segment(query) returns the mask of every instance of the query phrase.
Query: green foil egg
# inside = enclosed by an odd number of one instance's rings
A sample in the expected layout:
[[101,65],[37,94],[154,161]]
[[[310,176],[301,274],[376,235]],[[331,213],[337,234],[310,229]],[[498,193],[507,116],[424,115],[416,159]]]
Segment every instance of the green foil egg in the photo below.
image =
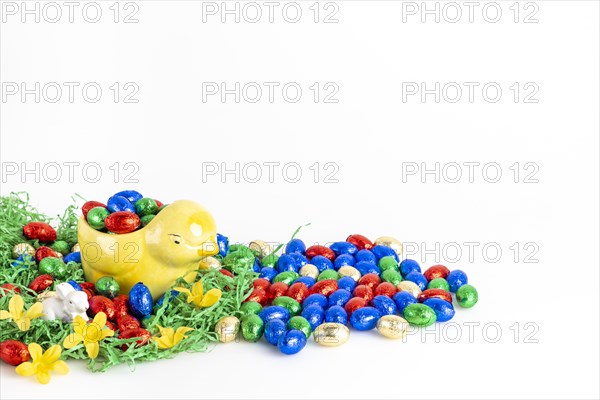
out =
[[299,276],[299,274],[293,271],[284,271],[286,272],[282,272],[275,276],[275,277],[272,282],[283,282],[287,284],[287,285],[291,285]]
[[392,269],[396,271],[400,271],[399,270],[398,262],[392,257],[394,256],[384,256],[386,257],[382,257],[379,261],[379,267],[382,272],[388,270],[388,269]]
[[148,224],[154,219],[155,215],[149,214],[151,215],[146,215],[140,218],[141,223],[142,227],[146,226]]
[[97,280],[95,285],[96,291],[102,295],[112,299],[118,295],[120,291],[120,286],[114,278],[108,276],[104,276]]
[[242,335],[244,339],[250,342],[256,342],[262,337],[264,330],[264,324],[262,319],[258,315],[254,314],[250,314],[243,317],[241,321],[241,325]]
[[317,280],[318,281],[334,279],[332,280],[338,280],[340,276],[338,272],[333,269],[326,269],[318,275]]
[[240,308],[240,312],[245,316],[246,315],[258,314],[262,309],[263,308],[260,303],[259,303],[255,301],[250,301],[242,304]]
[[87,221],[89,225],[93,228],[97,230],[101,230],[105,228],[104,220],[107,218],[110,213],[106,208],[102,207],[94,207],[88,212],[87,217]]
[[70,248],[69,244],[65,241],[61,240],[56,240],[51,246],[52,249],[64,255],[66,255],[70,252]]
[[381,273],[381,277],[384,282],[388,282],[393,284],[395,286],[399,284],[403,280],[402,277],[399,272],[392,268],[389,268]]
[[275,268],[277,264],[279,257],[275,254],[274,253],[264,257],[261,261],[261,263],[263,267],[270,267]]
[[293,329],[302,331],[306,336],[308,339],[313,331],[309,322],[306,318],[299,316],[294,316],[289,320],[287,325],[290,330]]
[[63,278],[66,274],[67,271],[66,266],[62,260],[58,258],[52,257],[44,257],[39,263],[39,271],[43,274],[48,274],[56,278]]
[[156,214],[158,210],[157,204],[155,200],[151,198],[142,198],[135,203],[136,213],[141,217],[152,214]]
[[302,307],[299,302],[292,298],[288,296],[280,296],[272,301],[272,304],[276,306],[281,306],[285,308],[289,311],[291,315],[298,315],[302,309]]
[[435,311],[431,308],[423,304],[419,303],[414,303],[407,305],[403,312],[404,318],[412,325],[422,327],[426,327],[431,325],[436,322],[436,316]]
[[436,278],[432,280],[431,280],[426,288],[431,289],[442,289],[446,291],[450,292],[450,290],[448,282],[443,278]]
[[464,308],[470,308],[474,306],[478,301],[478,293],[476,289],[472,285],[466,284],[459,288],[456,292],[456,298],[459,305]]

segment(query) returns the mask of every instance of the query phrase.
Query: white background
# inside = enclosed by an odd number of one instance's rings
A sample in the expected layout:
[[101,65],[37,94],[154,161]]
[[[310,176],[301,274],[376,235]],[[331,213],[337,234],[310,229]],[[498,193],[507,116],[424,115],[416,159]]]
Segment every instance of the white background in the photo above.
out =
[[[411,335],[405,343],[387,340],[374,332],[352,333],[349,343],[339,348],[322,348],[312,342],[299,355],[287,357],[265,343],[221,345],[209,354],[184,354],[175,359],[139,365],[133,373],[125,366],[94,375],[74,361],[69,376],[54,376],[48,387],[16,375],[12,366],[0,366],[1,398],[232,398],[503,398],[507,397],[590,398],[599,397],[598,332],[598,212],[599,6],[595,1],[536,1],[532,5],[518,4],[519,16],[516,24],[513,1],[497,3],[503,14],[495,24],[484,20],[481,2],[469,23],[467,6],[458,2],[464,16],[454,24],[450,7],[437,24],[433,16],[409,15],[411,4],[391,1],[336,1],[338,23],[323,23],[325,1],[316,24],[310,2],[300,2],[303,14],[297,24],[284,21],[279,4],[271,24],[262,1],[263,20],[255,23],[204,15],[201,1],[137,1],[137,23],[123,23],[125,2],[120,3],[119,23],[113,21],[112,1],[100,3],[103,13],[97,24],[84,21],[79,4],[71,24],[66,13],[58,23],[4,13],[1,29],[1,127],[2,194],[26,190],[40,210],[55,214],[66,208],[73,193],[102,202],[119,189],[133,188],[165,202],[186,198],[197,200],[214,213],[220,231],[236,243],[252,240],[285,241],[297,226],[312,222],[299,236],[310,243],[343,240],[350,233],[394,236],[407,243],[425,267],[438,262],[467,271],[481,298],[475,309],[458,309],[454,320],[462,333],[457,343],[448,343],[457,330]],[[304,91],[297,103],[284,101],[279,88],[272,104],[265,93],[257,104],[214,96],[203,102],[203,82],[242,82],[296,82]],[[36,104],[34,96],[7,95],[7,87],[24,82],[31,88],[53,82],[99,83],[104,93],[96,104],[83,99],[79,88],[71,104],[66,89],[58,103],[48,103],[49,93]],[[465,86],[459,102],[415,95],[403,100],[403,82],[428,83],[479,83],[471,103]],[[113,102],[112,83],[136,83],[138,103]],[[313,102],[312,83],[338,85],[337,103]],[[440,163],[439,183],[433,174],[403,176],[403,170],[422,163],[429,169]],[[496,103],[483,99],[480,87],[492,81],[504,90]],[[240,162],[240,174],[202,176],[215,163],[231,169]],[[254,163],[280,162],[271,183],[265,165],[256,183]],[[294,173],[282,175],[282,165],[296,162],[303,176],[293,184]],[[535,103],[524,103],[528,81],[539,88]],[[93,169],[82,175],[83,164],[97,162],[103,175],[94,183]],[[325,181],[325,162],[337,165],[336,182]],[[495,184],[493,170],[482,176],[483,164],[498,165],[503,175]],[[126,183],[124,173],[133,162],[137,183]],[[453,184],[453,163],[463,164],[462,179]],[[470,183],[464,163],[480,163]],[[65,162],[79,163],[71,183]],[[522,89],[516,103],[510,86],[517,81]],[[525,16],[536,10],[537,23],[524,23]],[[62,176],[53,184],[56,170],[51,162],[60,163]],[[38,173],[22,175],[23,168],[35,169],[40,162]],[[315,179],[313,163],[319,163],[320,175]],[[467,323],[479,323],[470,336]],[[113,163],[119,163],[119,175],[115,180]],[[472,256],[465,242],[475,242]],[[510,167],[519,162],[519,177]],[[492,343],[498,326],[502,336]]]

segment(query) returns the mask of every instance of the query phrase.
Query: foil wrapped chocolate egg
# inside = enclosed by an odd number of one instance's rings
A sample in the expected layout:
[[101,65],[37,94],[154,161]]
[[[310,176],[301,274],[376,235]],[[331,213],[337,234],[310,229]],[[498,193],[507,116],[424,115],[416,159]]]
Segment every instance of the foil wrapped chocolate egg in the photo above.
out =
[[317,267],[311,264],[306,264],[299,271],[301,276],[308,276],[317,279],[318,275],[319,275],[319,271]]
[[30,283],[29,288],[34,291],[38,293],[40,293],[47,289],[49,287],[54,283],[54,280],[51,275],[47,274],[42,274],[37,277]]
[[100,312],[104,312],[108,320],[115,320],[116,316],[116,312],[114,304],[110,299],[104,296],[97,295],[92,297],[89,301],[88,316],[93,317]]
[[394,339],[400,339],[405,337],[408,331],[409,327],[409,323],[405,319],[400,317],[396,315],[386,315],[381,317],[377,323],[376,328],[379,333],[383,336],[387,338]]
[[437,319],[435,311],[427,305],[420,303],[413,303],[406,306],[403,311],[404,317],[410,324],[420,327],[426,327],[431,325],[436,322]]
[[29,255],[30,256],[34,256],[35,254],[35,249],[31,244],[27,243],[19,243],[13,247],[12,254],[13,258],[16,259],[25,254]]
[[37,240],[44,243],[55,241],[57,237],[57,234],[55,229],[47,223],[43,222],[28,222],[23,228],[23,233],[26,238],[30,240]]
[[229,343],[235,341],[239,332],[240,326],[240,320],[234,316],[225,316],[218,321],[215,326],[215,331],[217,334],[218,340],[223,343]]
[[262,319],[258,315],[254,314],[248,314],[243,317],[241,321],[241,329],[243,338],[247,341],[252,342],[257,342],[262,336],[264,332],[264,323]]
[[268,256],[269,254],[273,253],[273,249],[271,245],[262,240],[254,240],[250,242],[248,247],[252,250],[255,251],[258,258],[261,259]]
[[132,315],[140,319],[142,319],[150,315],[152,311],[153,304],[153,300],[152,296],[148,287],[141,282],[139,282],[133,286],[129,293],[129,308]]
[[409,293],[416,298],[420,295],[422,291],[421,290],[419,286],[415,283],[410,281],[403,281],[395,285],[399,292],[400,291],[404,291]]
[[355,268],[351,266],[343,266],[338,270],[338,274],[342,277],[347,276],[351,278],[355,281],[357,282],[361,277],[361,273]]
[[141,224],[140,217],[136,214],[132,212],[126,211],[117,211],[119,212],[114,212],[106,217],[104,221],[105,227],[111,232],[119,234],[124,234],[132,232],[139,228]]
[[101,295],[105,296],[112,299],[119,295],[120,287],[117,281],[113,277],[105,276],[96,281],[95,287],[97,292]]
[[0,343],[0,360],[8,364],[13,366],[17,366],[25,362],[29,361],[30,355],[27,345],[20,341],[14,340],[6,340]]
[[277,345],[280,351],[286,355],[290,355],[295,354],[302,350],[306,346],[307,340],[306,335],[301,331],[292,329],[280,337]]
[[383,236],[378,238],[374,241],[374,245],[377,246],[383,246],[391,248],[397,255],[400,259],[403,253],[403,244],[398,240],[390,236]]
[[339,323],[329,322],[322,324],[316,328],[313,335],[315,342],[322,346],[333,347],[341,346],[349,340],[350,334],[350,330],[346,326]]
[[205,270],[214,269],[218,270],[222,268],[222,266],[221,261],[216,258],[212,256],[208,256],[203,259],[199,262],[198,268],[201,269]]

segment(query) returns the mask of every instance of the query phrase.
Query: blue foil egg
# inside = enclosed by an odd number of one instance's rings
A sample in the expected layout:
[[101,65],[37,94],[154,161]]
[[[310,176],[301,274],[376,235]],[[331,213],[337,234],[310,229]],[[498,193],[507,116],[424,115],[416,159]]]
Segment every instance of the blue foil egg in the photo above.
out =
[[383,295],[379,295],[374,297],[371,303],[382,315],[392,315],[396,314],[398,309],[396,303],[390,298]]
[[151,314],[153,305],[152,295],[148,287],[141,282],[139,282],[133,286],[129,293],[129,307],[132,315],[139,319],[143,319]]
[[[162,306],[164,302],[166,297],[166,293],[159,297],[155,303],[155,307],[160,307]],[[168,299],[169,302],[179,294],[179,292],[175,290],[171,290],[170,292],[169,301]]]
[[219,233],[217,233],[217,244],[219,249],[219,253],[218,254],[224,257],[226,256],[229,250],[229,238]]
[[280,338],[287,332],[287,328],[286,323],[278,319],[268,321],[265,325],[264,332],[264,336],[268,343],[272,345],[277,346]]
[[379,245],[375,245],[371,250],[371,251],[376,257],[377,261],[386,256],[391,256],[397,261],[395,262],[400,262],[399,258],[396,252],[390,247]]
[[259,258],[255,258],[254,263],[252,268],[254,273],[260,273],[262,268],[258,259]]
[[262,309],[258,314],[265,324],[270,321],[276,319],[283,320],[281,321],[287,322],[290,318],[290,314],[289,310],[284,307],[280,306],[269,306]]
[[294,282],[294,283],[299,282],[304,283],[309,289],[316,283],[316,279],[312,277],[308,276],[304,276],[297,278]]
[[381,313],[377,309],[373,307],[364,307],[358,309],[351,314],[350,320],[351,326],[355,329],[361,331],[365,331],[373,329],[376,325],[378,321],[381,317]]
[[64,263],[73,262],[81,263],[81,253],[79,252],[71,252],[63,257],[63,261]]
[[302,240],[298,239],[292,239],[291,241],[286,244],[285,250],[285,254],[297,253],[304,254],[306,250],[306,246]]
[[328,303],[329,307],[336,306],[345,306],[346,303],[353,297],[351,292],[348,291],[343,289],[338,289],[329,296]]
[[323,295],[318,293],[315,293],[310,295],[304,300],[303,304],[303,308],[306,308],[312,305],[317,305],[322,308],[324,309],[328,306],[328,301],[327,297]]
[[416,272],[420,273],[421,272],[421,268],[419,264],[416,260],[408,259],[406,259],[401,262],[400,261],[399,268],[401,273],[403,277],[405,277],[411,273]]
[[336,242],[329,246],[331,250],[335,251],[334,252],[337,256],[344,255],[351,255],[351,256],[357,253],[358,249],[357,248],[354,244],[344,241],[340,242]]
[[329,259],[324,256],[320,255],[316,255],[318,256],[314,256],[311,260],[311,264],[315,265],[319,271],[319,272],[323,272],[327,269],[333,269],[333,264]]
[[116,212],[125,211],[129,212],[136,213],[136,209],[134,205],[126,198],[118,195],[114,195],[108,199],[107,204],[107,209],[111,212]]
[[262,278],[267,279],[270,283],[278,273],[274,268],[270,267],[263,267],[260,272],[260,273],[259,277]]
[[277,262],[277,270],[280,272],[291,271],[296,272],[300,271],[295,260],[290,256],[286,254],[282,254],[279,258]]
[[361,274],[363,276],[367,274],[372,273],[379,275],[380,275],[380,268],[375,264],[371,262],[367,261],[358,261],[354,266]]
[[325,322],[332,323],[339,323],[343,325],[346,325],[348,321],[348,316],[346,310],[341,306],[332,306],[327,309],[325,315]]
[[417,284],[422,291],[426,290],[428,283],[428,282],[424,275],[419,272],[414,271],[414,272],[409,273],[405,278],[405,279],[414,283]]
[[406,291],[402,291],[397,293],[393,296],[393,299],[396,304],[398,308],[399,313],[402,314],[405,308],[410,304],[414,304],[418,302],[416,298],[410,293]]
[[351,255],[346,254],[342,254],[337,257],[334,261],[334,266],[335,270],[339,270],[341,267],[346,266],[354,266],[356,262],[353,256]]
[[338,280],[338,287],[339,289],[343,289],[348,291],[351,293],[353,292],[357,284],[355,280],[352,278],[348,276],[344,276]]
[[308,263],[308,259],[302,254],[297,252],[293,252],[295,253],[287,254],[295,260],[298,270]]
[[82,291],[83,290],[81,286],[75,281],[74,280],[70,280],[66,282],[69,283],[74,289],[78,291]]
[[375,255],[369,250],[364,249],[359,251],[355,254],[355,259],[357,263],[360,262],[369,262],[375,264],[377,260]]
[[143,198],[142,194],[134,190],[125,190],[119,192],[114,195],[117,196],[121,196],[125,198],[133,204],[134,204],[139,200]]
[[35,264],[35,260],[34,257],[29,254],[24,253],[26,254],[21,254],[17,259],[11,262],[11,267],[16,268],[28,268],[29,264]]
[[426,305],[433,309],[436,315],[438,322],[445,322],[451,320],[455,314],[454,308],[452,304],[442,299],[438,298],[429,298],[422,303]]
[[325,314],[324,310],[320,305],[314,304],[304,308],[301,314],[301,316],[305,318],[310,324],[313,331],[318,326],[322,324],[324,320]]
[[306,335],[302,331],[298,330],[291,330],[282,336],[281,336],[279,340],[277,345],[280,351],[285,354],[290,355],[295,354],[299,352],[306,346],[307,340]]
[[446,278],[450,288],[450,291],[454,293],[462,286],[468,283],[468,278],[465,272],[461,270],[452,270]]

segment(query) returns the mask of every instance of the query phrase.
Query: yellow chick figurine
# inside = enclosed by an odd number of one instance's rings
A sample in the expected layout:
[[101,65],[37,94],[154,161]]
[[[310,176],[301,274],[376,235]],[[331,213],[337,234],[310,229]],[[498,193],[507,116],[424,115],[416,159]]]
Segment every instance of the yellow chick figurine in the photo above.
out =
[[112,276],[120,285],[121,293],[127,294],[137,282],[143,282],[149,289],[155,300],[168,290],[178,277],[184,276],[189,283],[196,277],[192,271],[198,269],[199,262],[204,258],[218,253],[218,246],[216,240],[216,223],[207,210],[195,202],[187,200],[180,200],[172,203],[162,210],[143,228],[127,234],[111,234],[100,232],[92,228],[83,217],[78,222],[78,239],[81,251],[82,264],[86,280],[94,283],[103,276]]

